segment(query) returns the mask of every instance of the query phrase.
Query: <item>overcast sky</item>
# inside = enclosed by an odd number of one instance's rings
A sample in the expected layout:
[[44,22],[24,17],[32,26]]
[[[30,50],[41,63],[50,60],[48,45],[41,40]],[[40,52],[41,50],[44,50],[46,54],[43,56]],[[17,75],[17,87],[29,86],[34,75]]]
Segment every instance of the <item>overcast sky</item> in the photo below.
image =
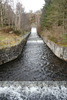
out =
[[[31,10],[34,12],[41,9],[43,6],[45,2],[43,1],[45,0],[17,0],[19,1],[23,4],[24,7],[26,12],[29,12]],[[15,1],[16,1],[16,0],[15,0]]]

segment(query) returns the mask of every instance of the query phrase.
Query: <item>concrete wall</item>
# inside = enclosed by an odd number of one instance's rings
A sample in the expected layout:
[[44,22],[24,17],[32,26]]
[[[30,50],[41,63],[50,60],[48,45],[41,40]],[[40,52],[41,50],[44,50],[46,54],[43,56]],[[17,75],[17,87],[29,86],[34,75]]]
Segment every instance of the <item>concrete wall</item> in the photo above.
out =
[[28,37],[30,33],[26,35],[22,38],[22,41],[18,44],[14,46],[1,49],[0,50],[0,65],[15,59],[20,55],[25,44],[27,40],[27,36]]
[[43,38],[44,41],[47,45],[58,58],[59,56],[59,58],[64,60],[67,61],[67,47],[60,46],[55,43],[51,41],[46,39],[47,38]]

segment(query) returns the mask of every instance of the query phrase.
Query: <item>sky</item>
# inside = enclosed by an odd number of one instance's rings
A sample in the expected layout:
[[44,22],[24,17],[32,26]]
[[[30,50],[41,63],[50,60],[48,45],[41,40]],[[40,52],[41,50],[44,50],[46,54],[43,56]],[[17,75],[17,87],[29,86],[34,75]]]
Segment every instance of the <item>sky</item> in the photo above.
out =
[[[18,0],[18,1],[22,3],[25,9],[25,12],[29,12],[31,9],[33,12],[37,12],[36,11],[41,9],[45,3],[44,0]],[[15,1],[16,1],[16,0],[15,0]]]

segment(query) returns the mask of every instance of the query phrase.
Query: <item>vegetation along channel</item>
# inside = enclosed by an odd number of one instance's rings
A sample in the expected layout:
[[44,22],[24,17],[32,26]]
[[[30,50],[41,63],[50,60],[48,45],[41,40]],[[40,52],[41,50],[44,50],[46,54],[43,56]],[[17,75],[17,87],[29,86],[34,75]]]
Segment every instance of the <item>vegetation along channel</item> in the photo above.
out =
[[[32,81],[36,80],[40,81],[41,80],[47,80],[45,81],[52,80],[67,80],[67,62],[65,62],[56,57],[46,45],[40,37],[38,36],[36,31],[31,31],[31,33],[25,46],[23,51],[19,57],[15,60],[0,66],[0,80],[7,81],[5,80],[10,80],[10,81],[14,80],[19,81],[23,80],[25,81],[29,81],[33,80]],[[35,30],[35,28],[31,29],[34,30]]]

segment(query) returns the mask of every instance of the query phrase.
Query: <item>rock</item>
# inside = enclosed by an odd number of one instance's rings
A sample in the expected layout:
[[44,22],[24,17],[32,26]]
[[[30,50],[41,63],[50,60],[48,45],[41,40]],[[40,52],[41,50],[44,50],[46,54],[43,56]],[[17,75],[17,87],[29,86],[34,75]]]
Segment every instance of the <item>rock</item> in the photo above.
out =
[[14,32],[12,31],[8,32],[11,34]]

